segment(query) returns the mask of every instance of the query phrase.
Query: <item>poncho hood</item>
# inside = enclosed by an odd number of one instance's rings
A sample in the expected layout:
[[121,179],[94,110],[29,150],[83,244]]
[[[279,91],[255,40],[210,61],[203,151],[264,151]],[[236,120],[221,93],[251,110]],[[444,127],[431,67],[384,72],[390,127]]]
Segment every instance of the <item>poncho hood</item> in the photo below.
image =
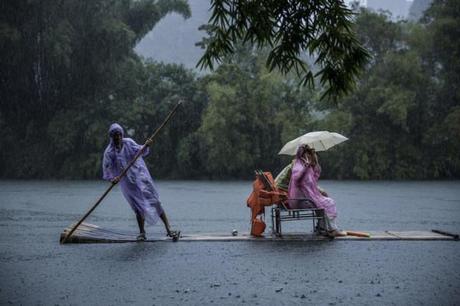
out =
[[122,139],[124,136],[124,131],[120,124],[116,123],[115,123],[111,124],[111,125],[109,129],[109,134],[110,138],[113,134],[113,133],[117,132],[121,133]]

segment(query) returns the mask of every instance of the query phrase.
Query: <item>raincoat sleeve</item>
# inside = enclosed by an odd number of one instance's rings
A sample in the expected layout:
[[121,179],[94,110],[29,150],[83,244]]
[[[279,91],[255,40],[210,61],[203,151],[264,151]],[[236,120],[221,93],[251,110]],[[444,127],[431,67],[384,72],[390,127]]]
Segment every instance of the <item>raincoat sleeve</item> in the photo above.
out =
[[303,165],[301,161],[297,160],[296,160],[292,168],[291,179],[291,181],[295,182],[295,184],[297,184],[301,181],[305,174],[307,169],[307,167]]
[[319,164],[316,164],[313,169],[314,173],[314,177],[315,181],[318,181],[321,173],[321,168]]
[[[139,150],[141,150],[143,146],[136,143],[133,139],[129,138],[127,138],[127,143],[131,148],[134,154],[137,154]],[[145,157],[149,155],[150,153],[150,148],[148,147],[147,146],[142,155],[142,157]]]
[[103,179],[106,180],[110,181],[115,177],[114,172],[113,165],[114,167],[113,161],[107,149],[104,153],[103,158],[102,166],[103,174]]

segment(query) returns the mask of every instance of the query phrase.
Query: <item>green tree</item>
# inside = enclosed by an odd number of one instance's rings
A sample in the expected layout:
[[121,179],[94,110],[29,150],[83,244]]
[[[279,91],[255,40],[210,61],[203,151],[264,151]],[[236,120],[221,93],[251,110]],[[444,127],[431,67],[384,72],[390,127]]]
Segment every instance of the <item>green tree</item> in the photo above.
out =
[[432,92],[433,86],[429,75],[424,67],[422,58],[419,52],[411,46],[409,37],[415,32],[420,33],[415,26],[409,27],[402,23],[392,23],[386,15],[373,13],[363,10],[356,20],[357,33],[366,46],[373,54],[373,60],[355,92],[342,101],[338,107],[334,107],[317,125],[324,129],[333,129],[342,131],[350,138],[349,142],[329,154],[325,164],[332,175],[346,178],[375,179],[428,177],[422,141],[429,120],[427,108],[434,100]]
[[[276,68],[285,74],[290,71],[295,71],[302,79],[303,83],[313,86],[315,76],[326,89],[324,95],[335,96],[350,92],[360,71],[365,65],[368,59],[368,54],[358,41],[352,29],[353,21],[353,14],[342,1],[333,0],[315,1],[271,1],[211,0],[212,14],[206,29],[209,35],[201,44],[206,50],[198,65],[202,67],[213,68],[215,62],[220,62],[227,56],[235,52],[237,44],[241,41],[252,44],[260,48],[269,48],[269,53],[266,59],[266,64],[270,71]],[[320,68],[316,73],[309,67],[303,59],[302,54],[307,54],[315,57],[315,65]]]
[[[87,130],[97,130],[98,123],[106,114],[106,109],[116,85],[130,80],[123,78],[128,63],[139,65],[140,61],[133,51],[134,46],[162,17],[171,12],[177,12],[188,18],[190,12],[185,0],[169,1],[164,0],[118,1],[103,0],[91,1],[17,1],[2,1],[0,5],[0,72],[0,111],[3,125],[10,129],[2,129],[0,136],[1,147],[10,149],[3,153],[0,165],[0,176],[29,177],[61,175],[61,169],[74,168],[77,172],[98,143]],[[69,154],[73,160],[73,167],[66,166],[66,158]],[[92,169],[96,169],[97,160],[94,156]],[[83,176],[93,177],[96,170]]]
[[238,52],[228,58],[226,63],[220,66],[213,75],[208,78],[206,88],[209,99],[208,105],[203,115],[203,120],[199,132],[206,148],[206,169],[211,177],[236,177],[245,178],[252,177],[252,170],[261,168],[274,171],[283,165],[277,154],[281,147],[283,142],[300,132],[305,130],[309,116],[306,100],[307,91],[297,88],[298,82],[293,79],[289,80],[274,72],[269,72],[264,66],[265,54],[248,47],[239,46]]
[[[136,81],[140,86],[133,100],[119,99],[113,106],[114,118],[120,121],[138,142],[143,142],[156,129],[179,100],[184,100],[183,104],[168,125],[164,127],[154,144],[151,155],[147,161],[155,175],[166,177],[189,176],[186,170],[193,170],[182,166],[178,160],[178,155],[181,151],[181,143],[200,127],[202,113],[207,101],[194,74],[180,65],[165,64],[147,61],[141,77]],[[120,94],[126,91],[121,90]]]
[[[360,81],[357,91],[342,101],[339,106],[330,108],[323,119],[317,121],[313,126],[325,129],[342,129],[350,139],[348,143],[329,155],[324,164],[332,171],[332,176],[366,179],[402,179],[419,178],[458,177],[460,160],[455,152],[459,149],[458,130],[458,99],[456,95],[458,91],[458,60],[453,56],[458,50],[458,44],[452,41],[458,29],[455,25],[459,22],[458,6],[455,1],[435,1],[425,17],[425,24],[399,22],[394,24],[384,16],[364,11],[358,17],[356,23],[358,35],[372,53],[374,57],[365,75]],[[376,35],[378,29],[387,29],[379,32],[380,36]],[[340,157],[346,155],[346,160]]]
[[458,43],[458,39],[460,32],[460,2],[453,0],[435,0],[422,20],[427,31],[432,34],[429,37],[430,49],[423,54],[432,66],[432,76],[436,84],[436,103],[431,105],[432,123],[424,138],[424,142],[430,149],[429,157],[435,172],[435,177],[458,177],[460,173],[460,157],[457,153],[459,148],[458,125],[458,110],[460,106],[460,47]]

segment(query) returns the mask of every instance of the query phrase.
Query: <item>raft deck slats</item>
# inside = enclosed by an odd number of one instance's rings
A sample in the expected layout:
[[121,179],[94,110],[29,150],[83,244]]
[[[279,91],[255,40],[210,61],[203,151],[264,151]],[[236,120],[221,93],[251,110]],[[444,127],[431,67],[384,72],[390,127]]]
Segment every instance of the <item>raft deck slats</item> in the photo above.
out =
[[[67,243],[118,243],[135,242],[138,234],[107,229],[94,225],[83,222],[68,240]],[[182,234],[180,241],[192,242],[195,241],[326,241],[332,239],[314,234],[296,233],[285,234],[281,237],[272,236],[268,234],[263,237],[253,237],[248,234],[243,234],[236,236],[229,234]],[[363,241],[386,240],[457,240],[450,236],[441,234],[430,231],[368,231],[371,237],[359,237],[353,236],[339,237],[334,240],[352,240]],[[147,242],[151,242],[172,241],[169,237],[148,236]],[[72,227],[72,225],[61,234],[61,241],[65,237]]]

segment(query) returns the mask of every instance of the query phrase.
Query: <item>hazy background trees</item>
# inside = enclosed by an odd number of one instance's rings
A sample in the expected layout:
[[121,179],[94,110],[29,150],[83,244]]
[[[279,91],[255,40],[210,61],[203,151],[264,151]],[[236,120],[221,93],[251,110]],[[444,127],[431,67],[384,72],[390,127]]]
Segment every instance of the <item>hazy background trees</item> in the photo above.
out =
[[358,82],[356,90],[336,103],[321,102],[322,87],[314,90],[298,86],[299,80],[294,74],[282,75],[275,70],[270,72],[265,67],[268,51],[256,49],[249,45],[238,44],[235,54],[227,56],[216,71],[203,76],[179,65],[158,63],[140,58],[132,51],[136,44],[167,12],[176,11],[186,18],[190,13],[185,1],[54,1],[4,1],[0,5],[0,176],[11,178],[100,178],[101,155],[108,141],[107,130],[111,122],[118,121],[136,141],[141,142],[155,129],[178,100],[183,98],[186,102],[153,146],[152,155],[147,161],[154,176],[164,178],[250,178],[257,167],[277,173],[290,159],[276,155],[285,142],[307,131],[323,129],[340,132],[351,140],[321,155],[324,176],[329,178],[394,179],[460,178],[460,78],[459,44],[460,6],[455,0],[437,0],[418,22],[393,21],[388,15],[361,10],[356,18],[355,30],[360,40],[373,56]]
[[99,151],[105,142],[104,136],[107,124],[115,118],[109,110],[122,101],[134,101],[143,88],[135,80],[141,80],[146,71],[145,65],[133,51],[135,45],[160,19],[170,12],[176,12],[188,18],[190,12],[186,0],[167,1],[112,1],[108,0],[88,1],[19,1],[2,1],[0,5],[0,46],[1,50],[0,75],[0,131],[1,145],[0,174],[5,177],[50,177],[54,176],[81,177],[95,177],[99,172]]

